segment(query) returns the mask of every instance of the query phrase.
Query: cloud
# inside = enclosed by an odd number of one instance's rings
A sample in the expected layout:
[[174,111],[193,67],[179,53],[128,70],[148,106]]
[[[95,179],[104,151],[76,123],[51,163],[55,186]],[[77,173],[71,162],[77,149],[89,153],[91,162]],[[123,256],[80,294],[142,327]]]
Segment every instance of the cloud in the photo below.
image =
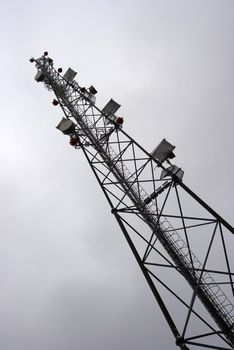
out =
[[2,284],[1,303],[1,328],[0,345],[4,350],[51,349],[124,349],[155,349],[155,344],[166,349],[174,347],[174,340],[138,268],[82,153],[72,150],[67,140],[55,128],[63,113],[50,103],[54,97],[33,80],[35,69],[28,61],[31,55],[40,56],[46,48],[55,60],[56,67],[71,67],[78,71],[78,81],[83,85],[93,84],[99,90],[97,103],[101,108],[112,97],[122,104],[121,113],[125,120],[124,128],[150,152],[165,137],[176,146],[177,161],[185,171],[185,181],[219,212],[232,222],[233,194],[232,176],[233,122],[233,74],[234,50],[232,37],[233,29],[233,1],[205,1],[190,2],[184,1],[118,1],[65,2],[43,1],[38,6],[26,0],[19,3],[9,2],[3,5],[1,25],[1,120],[0,143],[1,179],[0,274]]

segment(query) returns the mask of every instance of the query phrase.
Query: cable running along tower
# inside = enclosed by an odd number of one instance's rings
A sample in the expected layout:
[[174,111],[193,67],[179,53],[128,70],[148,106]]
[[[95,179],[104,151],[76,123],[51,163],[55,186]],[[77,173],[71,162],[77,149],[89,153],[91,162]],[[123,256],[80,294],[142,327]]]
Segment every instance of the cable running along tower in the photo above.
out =
[[171,162],[174,157],[174,147],[164,138],[152,152],[148,152],[123,130],[123,118],[116,115],[120,105],[112,99],[100,110],[95,104],[97,90],[92,85],[87,89],[79,85],[75,78],[76,72],[70,68],[63,75],[61,68],[55,69],[51,58],[46,51],[39,59],[29,59],[37,67],[36,82],[42,82],[47,89],[54,92],[55,98],[52,103],[62,108],[64,116],[57,127],[62,133],[68,136],[72,146],[83,152],[111,208],[111,212],[114,216],[166,320],[175,338],[176,345],[181,349],[234,349],[234,317],[233,254],[232,249],[234,228],[228,223],[182,182],[183,170]]

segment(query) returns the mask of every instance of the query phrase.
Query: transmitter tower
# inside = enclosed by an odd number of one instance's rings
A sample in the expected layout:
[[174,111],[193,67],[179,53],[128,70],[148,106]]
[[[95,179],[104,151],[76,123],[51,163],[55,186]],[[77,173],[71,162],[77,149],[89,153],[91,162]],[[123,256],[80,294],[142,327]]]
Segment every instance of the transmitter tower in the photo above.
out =
[[182,182],[184,171],[173,162],[175,147],[164,138],[152,152],[147,151],[123,130],[123,118],[116,114],[120,106],[113,98],[101,109],[96,106],[96,90],[92,85],[88,88],[82,87],[75,79],[77,73],[70,67],[63,75],[62,68],[55,69],[53,61],[46,51],[40,58],[31,58],[30,62],[35,63],[37,70],[35,81],[43,83],[48,90],[54,92],[55,96],[52,104],[61,106],[64,116],[56,128],[68,137],[71,145],[84,154],[110,206],[112,212],[162,312],[175,339],[176,345],[181,349],[234,349],[234,311],[233,298],[234,294],[233,275],[233,267],[234,255],[232,249],[234,228],[217,213],[186,185]]

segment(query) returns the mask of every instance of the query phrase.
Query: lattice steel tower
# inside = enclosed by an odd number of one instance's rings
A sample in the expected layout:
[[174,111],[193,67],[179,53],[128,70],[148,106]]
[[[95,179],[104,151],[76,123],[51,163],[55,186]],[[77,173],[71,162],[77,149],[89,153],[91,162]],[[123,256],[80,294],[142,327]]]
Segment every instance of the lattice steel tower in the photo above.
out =
[[164,139],[150,154],[123,130],[123,118],[116,115],[120,105],[111,99],[103,109],[99,109],[95,104],[97,90],[92,86],[87,89],[80,86],[74,79],[77,73],[70,68],[62,76],[62,69],[55,69],[51,58],[46,51],[41,58],[29,60],[36,64],[37,74],[35,78],[37,82],[42,82],[48,90],[52,90],[56,97],[52,103],[62,108],[64,116],[57,128],[70,138],[70,144],[76,148],[82,150],[111,208],[111,212],[115,217],[160,308],[176,340],[176,345],[183,349],[205,348],[216,349],[234,349],[234,309],[233,300],[234,292],[232,267],[234,258],[232,250],[234,228],[220,216],[182,182],[183,170],[170,162],[174,157],[174,146]]

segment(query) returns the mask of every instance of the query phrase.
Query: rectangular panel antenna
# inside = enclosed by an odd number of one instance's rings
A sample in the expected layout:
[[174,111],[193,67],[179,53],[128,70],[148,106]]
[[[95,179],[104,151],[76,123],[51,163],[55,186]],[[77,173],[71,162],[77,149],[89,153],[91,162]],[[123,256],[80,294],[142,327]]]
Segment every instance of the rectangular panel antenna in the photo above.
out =
[[110,100],[105,106],[102,110],[103,113],[109,115],[114,115],[116,111],[120,108],[121,105],[120,105],[115,101],[112,99],[110,99]]
[[161,162],[164,161],[169,158],[171,159],[172,158],[175,156],[173,152],[172,152],[175,148],[176,147],[171,144],[165,139],[163,139],[159,144],[152,152],[151,154],[153,158],[155,158],[159,161]]
[[77,72],[76,72],[70,68],[68,68],[68,69],[63,76],[64,79],[69,82],[73,80],[77,74]]

